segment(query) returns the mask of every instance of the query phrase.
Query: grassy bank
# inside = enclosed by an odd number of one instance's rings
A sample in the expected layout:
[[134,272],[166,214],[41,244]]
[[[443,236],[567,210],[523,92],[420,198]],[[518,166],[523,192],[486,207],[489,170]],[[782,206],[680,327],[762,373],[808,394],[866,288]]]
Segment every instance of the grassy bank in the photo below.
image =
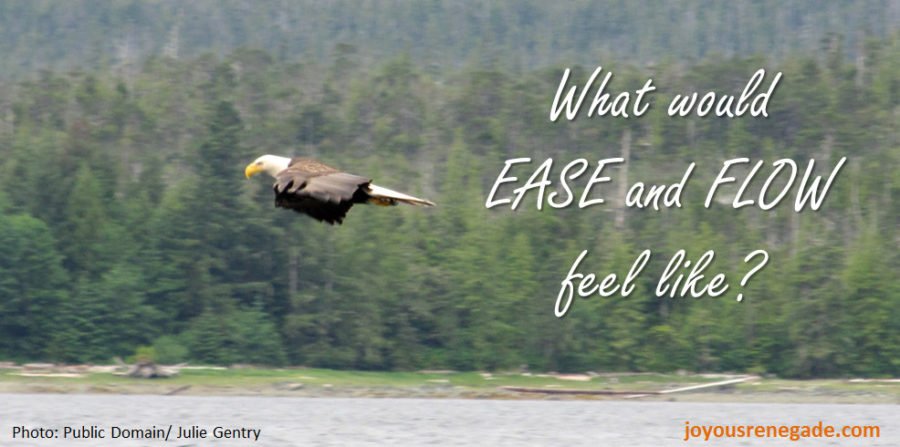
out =
[[[306,397],[387,397],[438,398],[553,399],[625,399],[625,396],[549,395],[508,391],[502,387],[524,387],[538,389],[562,389],[648,392],[712,383],[728,378],[718,375],[680,374],[628,374],[573,375],[434,371],[430,372],[375,372],[316,369],[214,368],[183,368],[177,376],[163,379],[140,379],[94,370],[71,372],[31,372],[21,369],[0,369],[0,393],[99,393],[122,394],[235,395],[252,395]],[[810,380],[806,381],[761,378],[738,384],[672,394],[645,396],[643,400],[767,402],[900,403],[900,382],[888,380],[855,381],[849,380]]]

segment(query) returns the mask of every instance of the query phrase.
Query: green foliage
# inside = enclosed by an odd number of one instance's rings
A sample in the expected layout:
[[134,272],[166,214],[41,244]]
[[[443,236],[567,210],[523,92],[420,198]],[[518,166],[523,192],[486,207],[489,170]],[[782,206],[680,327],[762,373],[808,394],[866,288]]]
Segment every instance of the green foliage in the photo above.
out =
[[[76,0],[63,2],[41,1],[11,1],[0,4],[0,72],[23,75],[48,67],[62,71],[79,66],[129,67],[150,56],[163,60],[242,50],[246,66],[263,66],[275,60],[334,60],[332,70],[339,73],[352,70],[359,59],[383,60],[404,51],[430,69],[455,67],[465,63],[504,64],[514,67],[548,65],[568,60],[581,64],[594,63],[598,57],[633,58],[639,61],[696,60],[712,56],[767,52],[779,58],[797,52],[817,50],[822,41],[833,35],[848,36],[847,44],[835,47],[848,52],[862,52],[866,37],[883,37],[895,30],[896,13],[888,0],[840,2],[751,2],[733,7],[696,0],[683,0],[653,3],[653,7],[616,0],[566,2],[472,1],[459,4],[413,1],[364,4],[307,0],[288,2],[259,1],[250,8],[238,0],[179,2],[92,1]],[[246,48],[263,48],[272,56],[250,53]]]
[[83,277],[78,280],[68,300],[61,307],[59,326],[52,331],[54,356],[64,361],[107,361],[115,356],[123,357],[132,353],[136,346],[148,343],[158,335],[159,310],[145,304],[144,282],[140,273],[134,268],[119,264],[105,273],[96,281]]
[[[793,376],[898,375],[900,287],[896,277],[900,180],[896,139],[898,41],[897,36],[865,44],[865,67],[846,62],[834,48],[768,60],[718,57],[687,64],[663,60],[648,70],[603,58],[604,67],[615,67],[615,88],[632,88],[651,75],[659,88],[647,117],[634,120],[583,119],[550,124],[545,114],[562,68],[533,63],[567,57],[552,43],[531,42],[531,51],[495,57],[495,42],[445,73],[431,65],[418,44],[399,57],[381,59],[362,42],[308,49],[331,56],[293,61],[294,47],[272,55],[260,50],[238,50],[227,56],[151,58],[124,71],[98,63],[88,73],[47,71],[2,90],[0,106],[10,105],[0,131],[0,336],[0,358],[106,362],[114,356],[145,355],[161,362],[286,364],[359,369],[466,369],[762,371]],[[583,209],[534,209],[534,193],[515,211],[483,208],[485,198],[507,157],[555,158],[558,167],[578,156],[593,160],[617,155],[627,134],[632,140],[627,178],[649,184],[677,181],[691,160],[699,163],[680,209],[658,210],[623,209],[613,193],[605,205]],[[245,181],[240,169],[262,153],[314,156],[348,171],[371,176],[377,184],[433,199],[437,208],[355,206],[339,228],[273,207],[269,181]],[[783,205],[770,211],[702,206],[704,189],[725,159],[743,155],[770,161],[787,155],[803,166],[810,157],[827,166],[843,155],[851,156],[821,211],[797,213]],[[760,66],[785,73],[766,119],[668,118],[664,100],[691,90],[732,91]],[[678,248],[694,257],[715,248],[715,269],[728,273],[732,289],[720,299],[655,298],[655,278]],[[577,299],[565,319],[552,316],[560,282],[577,254],[591,251],[582,268],[599,276],[625,274],[642,249],[654,254],[629,297]],[[660,26],[667,46],[700,38],[692,54],[741,53],[771,44],[772,33],[757,30],[738,40]],[[611,13],[580,4],[541,6],[556,15],[575,7],[573,27],[583,32],[598,21],[612,26],[647,9],[624,6]],[[493,21],[487,39],[519,40],[517,7],[502,2],[486,9]],[[748,270],[743,256],[759,247],[770,251],[770,264],[739,291],[737,278]],[[403,15],[456,14],[437,3],[400,3]],[[109,14],[167,15],[167,5],[155,9],[138,4]],[[648,42],[617,42],[648,56],[663,51]],[[432,22],[417,31],[423,41],[442,34],[442,24]],[[797,7],[798,15],[848,8],[830,3],[824,7]],[[463,43],[476,37],[465,20],[454,33]],[[573,70],[574,80],[586,77],[595,60]],[[757,25],[773,33],[786,25],[779,21]],[[372,26],[384,26],[384,13],[378,10]],[[48,18],[67,8],[48,5]],[[704,21],[728,12],[716,7]]]
[[257,364],[279,365],[284,363],[285,357],[280,339],[274,326],[263,312],[253,309],[225,313],[205,312],[192,322],[190,329],[185,333],[186,345],[192,358],[200,362],[216,364],[250,363]]
[[184,345],[180,337],[169,335],[163,335],[153,342],[152,348],[154,355],[154,360],[163,364],[176,364],[189,360],[189,351]]
[[70,194],[64,217],[67,223],[65,231],[67,237],[62,240],[63,252],[66,256],[69,270],[74,272],[95,275],[104,270],[108,267],[104,250],[108,245],[103,244],[103,239],[111,233],[107,226],[110,222],[107,216],[103,199],[101,195],[100,184],[92,174],[89,167],[83,164],[75,178],[75,182]]
[[51,231],[42,221],[26,215],[0,215],[0,245],[4,254],[0,258],[0,356],[27,359],[48,359],[53,348],[49,336],[57,330],[61,315],[59,310],[69,291],[66,271],[62,268],[61,261]]
[[137,363],[154,362],[158,361],[158,356],[156,352],[155,347],[151,346],[138,346],[133,354],[124,360],[130,363]]
[[896,302],[883,298],[897,295],[897,281],[885,281],[892,271],[896,271],[898,257],[896,251],[888,249],[880,240],[879,234],[871,229],[862,234],[856,244],[856,248],[848,258],[843,277],[848,292],[844,295],[846,313],[845,317],[853,330],[849,332],[850,344],[847,355],[852,372],[863,375],[891,375],[897,368],[900,345],[900,311],[894,306]]

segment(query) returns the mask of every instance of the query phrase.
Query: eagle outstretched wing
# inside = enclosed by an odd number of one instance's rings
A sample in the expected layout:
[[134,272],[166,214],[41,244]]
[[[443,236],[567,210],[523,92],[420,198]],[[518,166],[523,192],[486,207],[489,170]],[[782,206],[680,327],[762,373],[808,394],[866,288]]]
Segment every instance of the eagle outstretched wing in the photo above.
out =
[[276,206],[294,210],[330,224],[341,223],[354,203],[365,203],[371,198],[367,191],[372,179],[347,173],[312,159],[294,158],[286,169],[277,174],[274,186]]

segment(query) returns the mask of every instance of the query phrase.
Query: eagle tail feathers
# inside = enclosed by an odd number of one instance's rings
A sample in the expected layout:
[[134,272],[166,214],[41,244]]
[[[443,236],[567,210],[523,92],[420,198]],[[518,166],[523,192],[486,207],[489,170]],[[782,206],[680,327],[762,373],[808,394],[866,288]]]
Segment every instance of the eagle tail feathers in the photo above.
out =
[[374,184],[370,184],[367,191],[370,197],[368,202],[376,205],[387,206],[395,205],[398,203],[404,203],[416,206],[435,206],[434,202],[405,194],[386,188]]

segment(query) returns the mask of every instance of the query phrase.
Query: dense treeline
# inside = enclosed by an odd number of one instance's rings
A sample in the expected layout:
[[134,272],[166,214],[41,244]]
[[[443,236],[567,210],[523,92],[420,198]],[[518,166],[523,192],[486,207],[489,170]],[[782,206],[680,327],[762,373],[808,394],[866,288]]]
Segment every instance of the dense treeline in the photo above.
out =
[[[862,56],[848,63],[838,38],[822,52],[796,56],[777,63],[754,59],[709,59],[691,66],[669,62],[649,68],[598,61],[615,73],[612,91],[637,90],[652,75],[658,88],[648,115],[637,119],[592,118],[551,124],[546,116],[562,70],[558,67],[523,72],[478,64],[435,74],[401,55],[361,71],[362,58],[353,46],[336,45],[327,60],[281,61],[264,51],[240,50],[223,57],[149,58],[128,77],[114,71],[44,72],[0,90],[0,358],[75,362],[102,361],[140,351],[166,362],[300,364],[340,368],[395,369],[412,368],[586,370],[762,370],[793,377],[900,374],[900,255],[898,251],[898,107],[900,103],[900,38],[867,41]],[[796,213],[787,205],[768,211],[702,206],[704,189],[688,190],[682,208],[657,212],[623,208],[617,200],[585,210],[485,210],[484,199],[507,157],[598,160],[628,152],[628,163],[612,175],[652,183],[675,182],[692,160],[699,164],[694,181],[708,184],[724,160],[741,155],[770,162],[788,156],[802,165],[811,157],[830,167],[843,155],[850,159],[820,211]],[[661,272],[667,256],[684,247],[692,257],[715,248],[718,268],[736,276],[748,271],[742,258],[755,248],[765,248],[773,258],[744,290],[745,298],[660,299],[653,296],[654,275],[641,275],[631,297],[578,300],[564,320],[553,317],[553,306],[562,278],[581,249],[591,249],[584,270],[623,273],[645,247],[659,254],[646,269]],[[342,227],[332,227],[274,207],[268,181],[245,181],[242,166],[262,153],[308,155],[439,203],[435,209],[355,207]],[[713,90],[737,93],[760,66],[785,72],[766,119],[668,118],[662,105],[676,93]],[[593,67],[576,67],[573,79],[585,79]]]
[[338,42],[355,46],[368,61],[378,61],[405,50],[427,71],[458,68],[466,64],[496,61],[515,70],[558,64],[594,64],[596,60],[623,59],[649,63],[676,60],[696,61],[711,55],[732,56],[761,53],[780,59],[792,53],[819,50],[822,41],[832,35],[845,36],[845,54],[855,57],[863,52],[864,39],[889,37],[900,22],[900,4],[890,0],[823,2],[803,0],[773,0],[746,2],[695,0],[637,2],[622,0],[580,0],[563,2],[475,0],[460,2],[404,0],[365,1],[313,1],[196,0],[191,2],[123,0],[6,0],[0,4],[0,73],[25,77],[40,69],[68,70],[77,67],[104,67],[133,75],[144,58],[153,55],[191,58],[209,52],[224,56],[241,47],[264,48],[279,60],[327,57]]

